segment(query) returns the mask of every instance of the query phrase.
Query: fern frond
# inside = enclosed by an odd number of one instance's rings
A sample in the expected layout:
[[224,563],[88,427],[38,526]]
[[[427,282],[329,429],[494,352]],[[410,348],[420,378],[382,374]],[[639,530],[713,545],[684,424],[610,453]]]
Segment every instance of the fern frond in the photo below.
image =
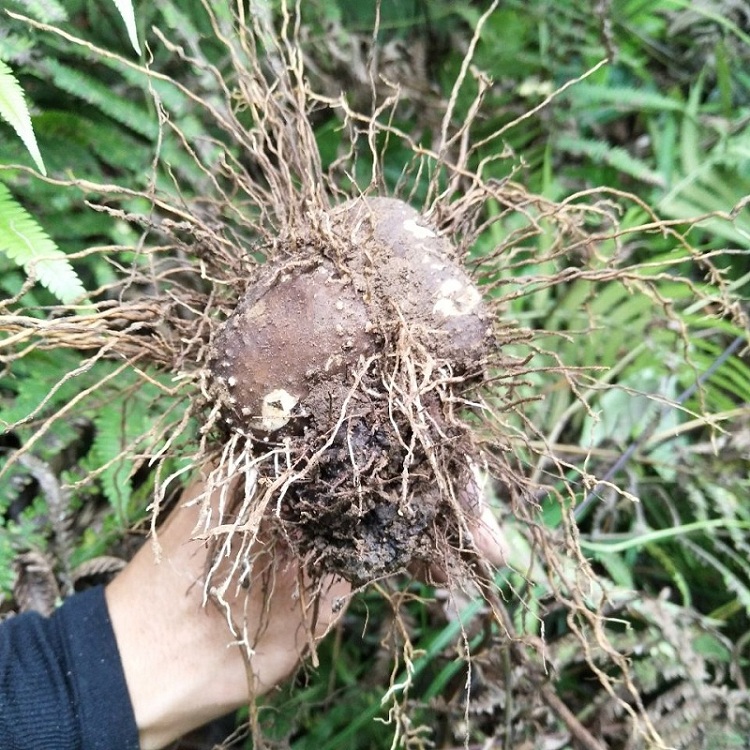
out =
[[128,452],[134,437],[128,429],[124,415],[125,407],[121,402],[119,408],[102,410],[93,416],[96,431],[92,449],[95,460],[101,467],[101,482],[104,495],[115,510],[119,520],[124,524],[132,493],[131,478],[135,470],[134,462]]
[[[151,147],[126,129],[118,127],[103,127],[101,120],[94,120],[80,114],[56,110],[48,110],[36,120],[37,129],[40,133],[49,134],[44,151],[49,163],[75,164],[77,170],[92,176],[100,172],[105,179],[106,170],[102,170],[102,164],[120,170],[132,169],[135,163],[149,164],[153,156]],[[139,179],[139,184],[147,182],[147,175],[134,174],[133,179]],[[76,222],[84,221],[80,212],[76,217]]]
[[64,304],[70,304],[85,297],[86,291],[80,279],[65,255],[28,212],[13,199],[8,188],[0,183],[0,252],[4,253],[19,266],[23,267],[27,274],[34,277]]
[[80,71],[49,58],[44,63],[45,70],[49,72],[55,85],[62,90],[87,102],[105,114],[134,132],[151,140],[156,137],[158,130],[155,120],[148,112],[131,101],[121,98],[111,87]]
[[599,85],[585,82],[581,82],[569,90],[568,95],[576,107],[584,109],[596,106],[609,105],[620,111],[633,111],[641,113],[648,111],[659,113],[671,111],[676,112],[681,112],[685,110],[685,104],[674,98],[653,91],[627,86]]
[[113,0],[113,1],[125,24],[129,39],[137,54],[141,52],[137,36],[136,25],[134,11],[131,0]]
[[[135,372],[124,375],[118,385],[122,389],[105,409],[100,409],[92,416],[96,430],[92,448],[95,460],[99,466],[102,488],[106,497],[114,509],[121,523],[127,525],[133,493],[132,478],[143,458],[137,458],[137,453],[148,453],[153,443],[153,436],[149,433],[154,423],[154,415],[150,412],[159,395],[159,390],[149,383],[139,383]],[[127,386],[126,381],[133,381]]]
[[0,60],[0,116],[12,127],[23,142],[40,172],[46,175],[46,170],[35,137],[31,120],[21,87],[7,64]]
[[613,147],[607,142],[572,136],[563,135],[557,139],[557,146],[562,150],[570,154],[587,157],[594,161],[611,167],[638,180],[661,188],[665,187],[665,181],[663,176],[649,167],[647,163],[633,156],[621,147]]

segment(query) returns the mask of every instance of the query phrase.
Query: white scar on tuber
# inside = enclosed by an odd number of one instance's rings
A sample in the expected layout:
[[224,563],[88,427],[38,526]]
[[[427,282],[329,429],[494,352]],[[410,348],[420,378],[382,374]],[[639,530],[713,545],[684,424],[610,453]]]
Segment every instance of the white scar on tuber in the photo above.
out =
[[456,279],[446,279],[438,289],[437,299],[433,307],[433,314],[442,314],[445,318],[471,314],[481,301],[481,294],[472,285],[463,283]]
[[[433,314],[438,314],[447,318],[471,314],[481,302],[481,294],[472,285],[463,283],[456,279],[448,279],[443,281],[437,292],[437,299],[433,307]],[[413,219],[409,219],[403,222],[403,228],[419,239],[433,238],[437,236],[435,232],[428,228],[420,225]],[[424,258],[425,262],[433,262],[432,267],[437,270],[441,270],[446,266],[435,262],[429,255]]]
[[261,412],[261,416],[256,425],[261,429],[267,432],[273,432],[282,428],[290,421],[292,414],[292,410],[298,402],[298,398],[283,389],[275,389],[264,396],[262,401]]
[[437,236],[431,229],[418,225],[414,219],[410,219],[403,222],[403,228],[411,233],[419,239],[433,238]]

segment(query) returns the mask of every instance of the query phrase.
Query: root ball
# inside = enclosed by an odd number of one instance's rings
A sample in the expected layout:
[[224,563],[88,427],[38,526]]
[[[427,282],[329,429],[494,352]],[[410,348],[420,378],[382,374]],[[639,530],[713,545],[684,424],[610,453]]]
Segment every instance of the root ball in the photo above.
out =
[[464,390],[482,381],[484,360],[492,341],[480,292],[460,264],[451,245],[412,208],[398,199],[358,199],[337,207],[316,226],[327,228],[295,253],[262,267],[235,311],[213,338],[208,370],[208,392],[218,403],[226,428],[243,436],[264,486],[273,486],[273,493],[255,493],[274,505],[284,533],[300,553],[315,557],[323,568],[360,583],[394,572],[416,558],[431,562],[463,528],[458,498],[465,494],[472,443],[456,404]]

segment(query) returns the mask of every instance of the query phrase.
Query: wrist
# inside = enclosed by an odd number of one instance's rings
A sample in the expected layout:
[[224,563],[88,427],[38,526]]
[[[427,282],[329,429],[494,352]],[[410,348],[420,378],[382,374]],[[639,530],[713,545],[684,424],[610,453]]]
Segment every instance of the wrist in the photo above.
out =
[[201,545],[191,541],[174,556],[165,552],[158,563],[148,543],[125,570],[107,588],[105,594],[143,750],[162,747],[193,728],[235,709],[247,701],[249,693],[246,667],[240,648],[231,644],[231,636],[223,616],[212,606],[202,607],[202,586],[197,575],[184,563],[186,554],[201,556]]
[[287,557],[281,548],[261,552],[247,589],[240,586],[229,604],[232,619],[247,641],[240,645],[231,632],[225,613],[212,602],[203,607],[205,573],[209,555],[205,542],[190,540],[198,520],[198,508],[183,506],[198,495],[202,486],[196,485],[182,497],[182,505],[175,510],[158,534],[160,553],[158,559],[151,544],[146,543],[120,575],[107,588],[105,593],[143,750],[155,750],[208,721],[235,710],[254,697],[263,694],[290,675],[311,642],[322,637],[342,611],[350,590],[348,583],[330,578],[320,583],[310,603],[301,594],[310,584],[298,561]]

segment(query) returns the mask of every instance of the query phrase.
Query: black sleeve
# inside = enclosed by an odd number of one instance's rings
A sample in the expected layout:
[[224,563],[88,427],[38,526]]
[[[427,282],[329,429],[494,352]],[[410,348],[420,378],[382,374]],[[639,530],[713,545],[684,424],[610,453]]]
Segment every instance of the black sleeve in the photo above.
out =
[[105,601],[103,587],[97,587],[71,597],[49,619],[32,612],[11,618],[0,625],[0,749],[5,750],[139,750],[138,733],[118,651]]

